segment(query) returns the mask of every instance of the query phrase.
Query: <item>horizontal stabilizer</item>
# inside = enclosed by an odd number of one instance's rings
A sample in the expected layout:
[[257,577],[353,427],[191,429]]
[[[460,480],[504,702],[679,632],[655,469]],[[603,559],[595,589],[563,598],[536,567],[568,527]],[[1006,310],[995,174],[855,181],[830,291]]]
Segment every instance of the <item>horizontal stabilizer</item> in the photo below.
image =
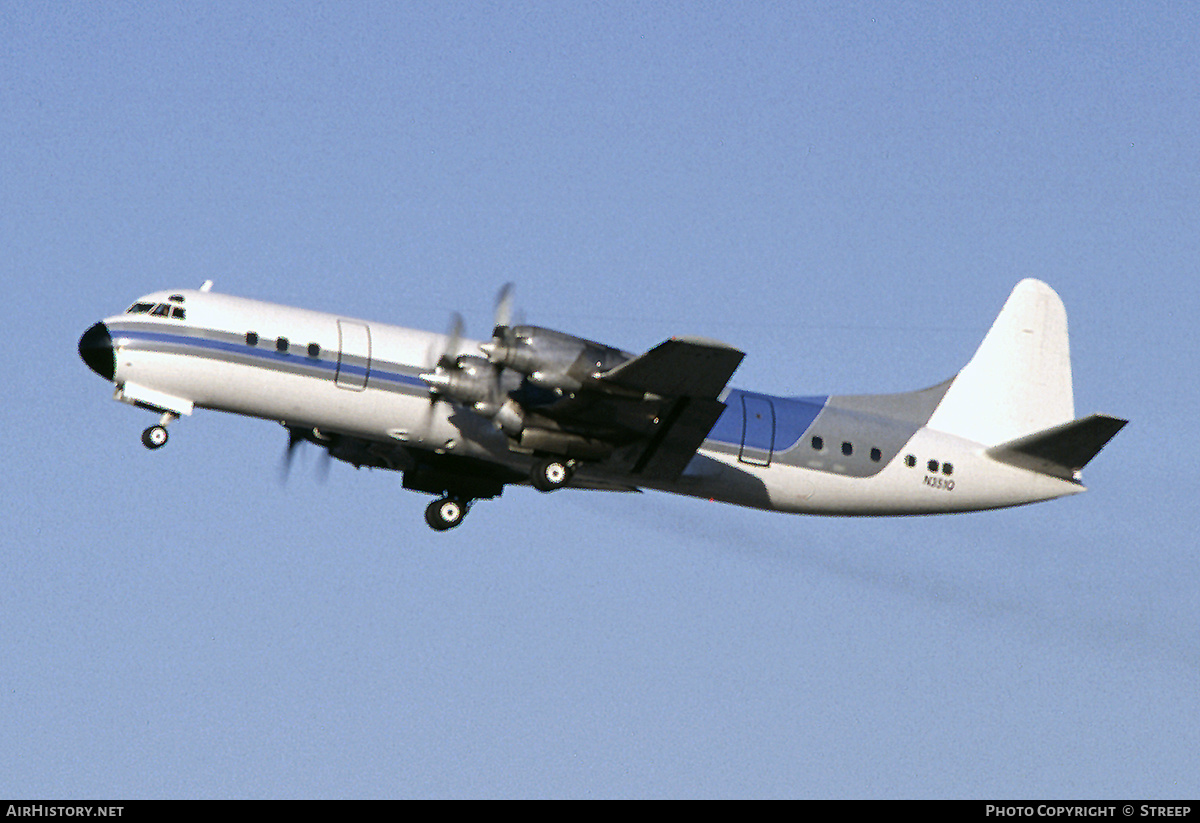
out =
[[1078,472],[1125,426],[1128,421],[1104,415],[1095,414],[995,446],[987,450],[988,456],[1001,462],[1068,480],[1078,480]]
[[744,357],[744,352],[720,342],[685,337],[668,340],[647,352],[599,376],[600,383],[657,395],[661,397],[689,397],[715,399],[721,392]]

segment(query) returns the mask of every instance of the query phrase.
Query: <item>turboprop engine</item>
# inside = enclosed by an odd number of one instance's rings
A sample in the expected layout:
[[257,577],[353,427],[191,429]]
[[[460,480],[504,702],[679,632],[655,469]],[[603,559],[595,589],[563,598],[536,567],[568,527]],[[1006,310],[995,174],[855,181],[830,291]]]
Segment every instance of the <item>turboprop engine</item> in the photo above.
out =
[[522,325],[514,327],[497,326],[491,341],[480,346],[490,363],[498,367],[506,367],[524,375],[533,386],[567,393],[578,391],[595,375],[609,370],[633,358],[632,354],[601,344],[542,327]]
[[518,387],[519,379],[514,381],[503,373],[502,369],[484,358],[472,355],[464,355],[451,359],[442,359],[434,371],[419,376],[438,395],[466,405],[481,415],[492,420],[501,430],[513,437],[518,436],[524,427],[524,414],[519,404],[508,396],[508,392]]
[[448,336],[432,371],[421,374],[419,378],[431,388],[435,399],[441,398],[460,404],[489,419],[509,436],[523,444],[531,437],[540,444],[528,448],[550,452],[564,451],[562,446],[543,442],[548,435],[561,439],[571,435],[547,430],[547,409],[565,396],[570,397],[597,376],[633,359],[633,354],[571,335],[537,326],[509,325],[511,310],[511,285],[505,285],[497,297],[493,339],[479,346],[485,357],[458,353],[463,319],[456,313]]

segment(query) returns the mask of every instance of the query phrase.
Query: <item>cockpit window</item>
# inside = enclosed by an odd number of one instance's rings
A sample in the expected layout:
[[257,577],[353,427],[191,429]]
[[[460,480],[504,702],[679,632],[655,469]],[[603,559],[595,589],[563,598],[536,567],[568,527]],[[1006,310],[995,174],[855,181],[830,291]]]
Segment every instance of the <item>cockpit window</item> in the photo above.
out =
[[130,307],[126,313],[131,314],[147,314],[158,317],[165,317],[180,320],[184,320],[186,316],[186,310],[180,306],[163,303],[137,302]]

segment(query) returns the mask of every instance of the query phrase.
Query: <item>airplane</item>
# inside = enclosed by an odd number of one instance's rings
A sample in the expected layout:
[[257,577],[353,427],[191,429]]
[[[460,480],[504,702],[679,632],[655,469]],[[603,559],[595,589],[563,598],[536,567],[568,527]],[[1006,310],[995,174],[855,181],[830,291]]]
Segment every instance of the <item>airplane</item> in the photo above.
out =
[[207,280],[199,290],[155,291],[83,332],[78,353],[92,370],[115,385],[114,398],[161,415],[141,436],[149,450],[166,445],[169,424],[202,408],[281,422],[288,434],[285,462],[300,443],[315,444],[346,464],[401,472],[403,488],[436,496],[424,513],[428,526],[441,532],[459,525],[475,501],[499,497],[507,485],[527,485],[544,492],[571,488],[633,492],[651,489],[777,512],[858,516],[952,513],[1016,506],[1084,492],[1080,471],[1129,421],[1101,414],[1075,418],[1066,313],[1058,293],[1041,281],[1026,278],[1016,285],[974,356],[956,376],[922,390],[890,394],[777,396],[727,387],[745,353],[724,343],[697,337],[673,337],[639,355],[551,329],[511,322],[511,286],[500,291],[490,340],[467,340],[456,314],[447,333],[434,333],[221,294]]

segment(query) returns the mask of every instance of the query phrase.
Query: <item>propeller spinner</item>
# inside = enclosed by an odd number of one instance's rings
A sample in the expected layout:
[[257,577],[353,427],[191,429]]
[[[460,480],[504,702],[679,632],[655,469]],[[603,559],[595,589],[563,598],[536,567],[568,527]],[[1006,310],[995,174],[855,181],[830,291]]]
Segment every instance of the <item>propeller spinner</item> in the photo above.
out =
[[[442,399],[459,403],[492,420],[498,428],[513,436],[518,436],[524,425],[524,415],[519,405],[509,397],[503,366],[476,355],[458,354],[463,328],[462,317],[455,312],[445,346],[432,371],[420,374],[420,379],[430,387],[432,403]],[[506,284],[498,293],[496,301],[494,334],[506,328],[511,316],[511,284]]]

